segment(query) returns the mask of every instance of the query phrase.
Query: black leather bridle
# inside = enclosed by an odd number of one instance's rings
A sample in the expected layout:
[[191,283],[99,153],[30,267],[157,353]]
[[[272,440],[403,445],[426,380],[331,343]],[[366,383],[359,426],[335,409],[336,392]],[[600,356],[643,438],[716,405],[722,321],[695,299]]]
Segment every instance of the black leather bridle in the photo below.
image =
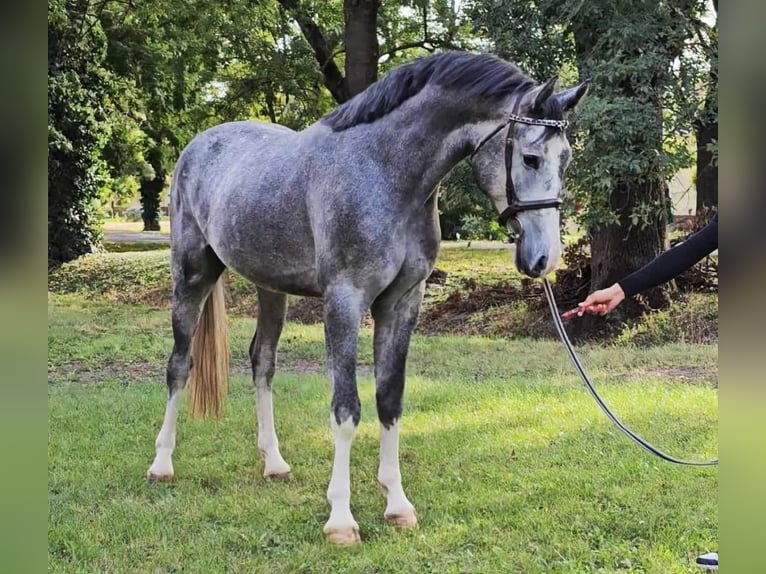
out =
[[510,243],[514,242],[521,236],[522,230],[521,224],[516,217],[520,212],[552,208],[559,209],[563,202],[559,197],[547,199],[525,201],[518,198],[513,183],[511,173],[513,150],[513,123],[521,123],[555,128],[563,130],[568,126],[568,121],[525,117],[512,113],[505,122],[500,125],[481,141],[472,154],[472,158],[485,143],[491,139],[503,128],[508,127],[508,133],[505,144],[506,192],[508,207],[498,216],[499,223],[508,229]]

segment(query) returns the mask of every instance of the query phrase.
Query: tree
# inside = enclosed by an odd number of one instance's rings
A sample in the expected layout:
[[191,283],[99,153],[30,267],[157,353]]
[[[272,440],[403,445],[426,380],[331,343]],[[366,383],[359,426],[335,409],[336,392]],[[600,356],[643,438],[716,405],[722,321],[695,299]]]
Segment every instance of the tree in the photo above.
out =
[[[665,247],[665,227],[670,211],[666,182],[675,171],[692,163],[686,143],[700,101],[696,95],[703,65],[689,55],[690,21],[698,18],[705,8],[702,1],[643,2],[636,0],[605,0],[590,2],[550,0],[537,3],[503,0],[499,2],[475,2],[471,10],[479,29],[484,29],[507,58],[527,63],[533,70],[548,71],[555,66],[576,70],[580,79],[590,78],[592,87],[576,119],[574,140],[575,155],[567,180],[577,202],[588,206],[578,217],[591,234],[591,289],[600,288],[621,278],[651,260]],[[651,303],[658,306],[665,301],[662,291],[650,292]],[[631,315],[638,310],[625,304],[620,310]]]
[[[216,117],[223,121],[248,118],[258,118],[285,125],[294,129],[301,129],[315,121],[330,110],[334,104],[332,97],[323,87],[323,76],[316,63],[313,51],[282,6],[270,3],[258,6],[235,16],[229,12],[222,31],[221,67],[215,83],[223,88],[209,98],[209,105],[214,108]],[[242,21],[252,22],[250,26],[241,26]]]
[[717,154],[718,130],[718,92],[717,88],[718,72],[717,16],[718,8],[718,1],[714,0],[713,5],[716,15],[716,23],[706,36],[701,29],[705,26],[696,26],[700,39],[700,45],[708,47],[710,62],[709,81],[703,106],[695,123],[697,152],[696,171],[696,189],[697,193],[696,204],[697,213],[704,217],[707,211],[718,206],[718,177]]
[[[468,35],[470,28],[467,20],[459,11],[455,3],[444,0],[418,0],[385,3],[380,0],[343,0],[343,21],[335,16],[332,4],[317,3],[316,13],[310,11],[308,2],[297,0],[279,0],[279,2],[298,24],[306,41],[310,45],[323,78],[323,83],[338,105],[362,91],[377,79],[378,70],[381,65],[385,68],[397,64],[403,58],[408,58],[441,49],[463,49],[471,44]],[[336,60],[342,56],[345,76]]]
[[97,198],[107,170],[100,156],[107,133],[106,125],[110,112],[106,103],[111,79],[102,66],[105,54],[105,38],[98,21],[90,11],[88,1],[70,2],[62,0],[50,0],[48,7],[48,269],[92,251],[99,241],[98,218],[94,211],[93,200]]
[[208,86],[218,72],[221,52],[219,46],[227,15],[219,5],[198,1],[154,0],[140,3],[114,1],[105,2],[99,16],[108,38],[107,65],[113,73],[135,88],[139,97],[133,99],[133,104],[141,113],[135,114],[138,124],[145,135],[145,163],[139,173],[144,230],[159,230],[160,193],[165,188],[169,165],[189,140],[212,116],[205,101]]
[[335,61],[336,54],[334,50],[337,46],[337,42],[318,25],[314,17],[305,5],[298,0],[279,0],[279,2],[294,19],[299,26],[306,40],[313,51],[323,79],[323,83],[337,103],[342,103],[349,99],[349,91],[346,79]]

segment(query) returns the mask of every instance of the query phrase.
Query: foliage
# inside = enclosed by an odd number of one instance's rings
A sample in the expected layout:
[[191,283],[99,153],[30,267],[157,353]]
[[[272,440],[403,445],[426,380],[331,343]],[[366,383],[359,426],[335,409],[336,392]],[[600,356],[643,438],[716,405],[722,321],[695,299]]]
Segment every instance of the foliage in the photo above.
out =
[[504,240],[507,236],[507,231],[497,222],[495,218],[489,220],[478,215],[472,214],[468,214],[461,217],[460,238],[468,240]]
[[505,239],[505,234],[498,224],[496,226],[497,214],[491,202],[481,190],[477,184],[471,167],[467,162],[462,162],[442,181],[439,202],[441,232],[443,239],[456,239],[458,233],[463,239]]
[[715,343],[718,339],[718,304],[717,295],[692,294],[683,296],[679,301],[674,302],[668,309],[650,312],[637,323],[625,327],[614,342],[619,345],[629,344],[643,347],[666,344],[671,341],[702,343]]
[[379,27],[381,35],[381,68],[383,72],[395,66],[419,56],[438,50],[463,49],[481,49],[481,40],[472,34],[471,23],[466,14],[458,8],[454,2],[443,0],[411,0],[406,2],[383,2],[379,17]]
[[[131,88],[125,92],[122,104],[126,121],[125,133],[133,139],[123,138],[124,146],[110,155],[114,170],[124,176],[138,178],[145,230],[158,229],[160,194],[167,184],[166,178],[175,157],[198,129],[204,126],[210,115],[205,103],[206,87],[214,78],[217,71],[218,51],[216,47],[223,13],[221,7],[201,2],[179,2],[175,0],[155,0],[139,3],[105,2],[99,16],[109,39],[106,65]],[[136,134],[135,129],[141,129],[142,135]]]
[[[573,162],[567,178],[575,199],[586,207],[576,216],[586,227],[619,222],[618,215],[610,201],[610,195],[627,183],[631,186],[651,181],[661,184],[681,168],[691,166],[693,161],[687,143],[693,127],[693,121],[701,104],[699,88],[709,65],[696,40],[693,27],[705,9],[705,2],[696,0],[662,3],[637,2],[633,0],[586,2],[555,0],[533,3],[514,0],[484,1],[472,2],[470,11],[478,30],[487,34],[498,52],[530,69],[540,79],[558,71],[566,83],[573,82],[572,71],[591,81],[590,91],[576,118]],[[627,216],[631,225],[643,227],[666,218],[669,205],[661,198],[646,198],[637,203]]]
[[100,240],[99,221],[93,204],[108,175],[107,167],[101,156],[109,131],[106,126],[110,113],[107,99],[114,86],[114,78],[103,70],[106,42],[102,28],[87,10],[87,3],[51,0],[48,5],[48,268],[90,252]]
[[[230,120],[251,118],[267,120],[299,130],[314,122],[333,107],[332,97],[322,89],[321,74],[313,58],[313,54],[285,11],[275,3],[254,4],[231,7],[221,33],[226,37],[217,84],[221,88],[210,95],[216,115],[221,119]],[[342,30],[342,16],[337,9],[337,3],[331,4],[317,4],[322,9],[321,22],[335,39]],[[252,22],[250,26],[240,26],[241,21]]]

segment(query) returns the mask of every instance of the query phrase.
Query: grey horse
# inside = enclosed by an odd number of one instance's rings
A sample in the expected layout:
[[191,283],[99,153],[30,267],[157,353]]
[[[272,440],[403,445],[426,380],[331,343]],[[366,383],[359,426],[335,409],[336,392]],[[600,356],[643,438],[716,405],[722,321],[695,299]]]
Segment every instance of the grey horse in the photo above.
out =
[[525,122],[508,124],[510,115],[561,120],[587,91],[585,84],[554,94],[555,77],[540,86],[511,64],[493,56],[448,51],[398,66],[369,88],[301,132],[262,122],[230,122],[199,133],[183,151],[175,168],[171,193],[171,246],[173,350],[167,365],[168,401],[148,479],[171,479],[178,401],[188,379],[191,414],[218,416],[226,385],[227,352],[221,276],[229,267],[257,285],[259,308],[257,328],[250,349],[257,404],[258,446],[265,460],[265,477],[287,476],[291,469],[282,457],[274,427],[271,386],[275,369],[276,351],[286,312],[286,293],[323,298],[327,362],[332,391],[330,424],[335,444],[334,464],[327,494],[331,510],[323,531],[332,543],[351,544],[360,541],[359,529],[350,509],[350,449],[361,417],[356,380],[357,344],[361,321],[368,308],[374,320],[374,351],[377,411],[380,425],[380,461],[377,479],[386,491],[385,519],[401,529],[417,524],[416,514],[402,487],[398,451],[406,356],[428,278],[441,245],[436,192],[440,180],[460,161],[481,148],[474,159],[480,182],[500,213],[509,207],[505,189],[505,143],[511,144],[510,173],[516,198],[533,206],[512,218],[517,233],[516,266],[531,278],[546,275],[556,266],[561,253],[558,210],[534,203],[558,198],[571,151],[563,130]]

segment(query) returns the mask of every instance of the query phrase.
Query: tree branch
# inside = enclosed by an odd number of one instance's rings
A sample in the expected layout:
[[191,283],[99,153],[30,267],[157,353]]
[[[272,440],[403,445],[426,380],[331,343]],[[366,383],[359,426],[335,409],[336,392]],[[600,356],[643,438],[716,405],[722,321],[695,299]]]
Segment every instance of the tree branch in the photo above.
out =
[[348,91],[344,77],[333,58],[333,54],[322,31],[309,14],[297,0],[278,0],[281,5],[290,13],[299,26],[306,40],[314,52],[315,59],[318,63],[323,76],[323,82],[337,103],[344,103],[348,98]]
[[384,52],[380,53],[380,57],[387,56],[391,56],[401,51],[414,48],[421,48],[426,50],[429,52],[433,52],[438,48],[444,48],[463,51],[462,47],[454,44],[451,42],[446,40],[442,40],[424,39],[426,40],[409,42],[402,44]]

